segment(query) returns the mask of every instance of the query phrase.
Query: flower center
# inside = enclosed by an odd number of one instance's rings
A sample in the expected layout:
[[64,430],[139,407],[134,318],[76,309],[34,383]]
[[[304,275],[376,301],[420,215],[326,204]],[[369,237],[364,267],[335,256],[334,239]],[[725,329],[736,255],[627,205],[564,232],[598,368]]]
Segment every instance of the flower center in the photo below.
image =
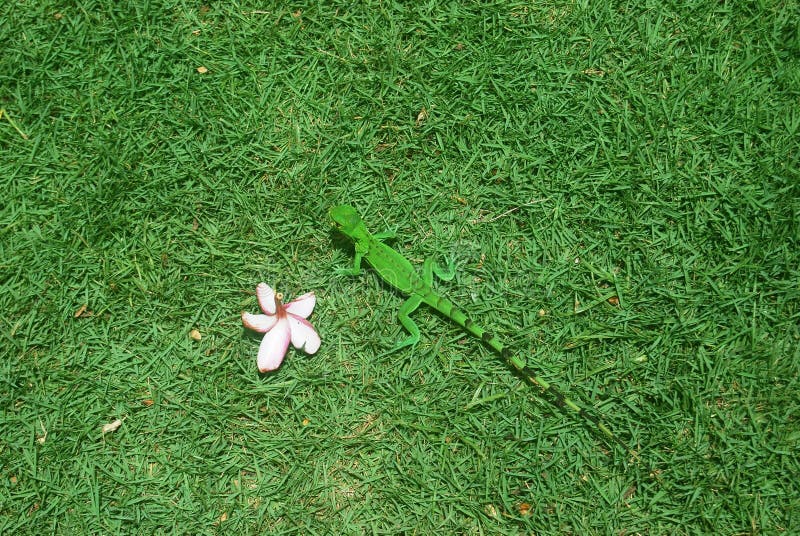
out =
[[275,307],[275,314],[280,318],[286,316],[284,307],[282,303],[283,295],[282,293],[275,293],[274,297]]

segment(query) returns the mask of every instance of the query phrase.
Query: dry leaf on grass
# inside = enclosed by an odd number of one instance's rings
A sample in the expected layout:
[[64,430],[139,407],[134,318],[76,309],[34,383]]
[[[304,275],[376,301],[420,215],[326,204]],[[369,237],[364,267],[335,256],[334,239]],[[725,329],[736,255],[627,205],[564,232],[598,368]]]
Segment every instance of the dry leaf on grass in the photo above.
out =
[[93,316],[93,311],[87,309],[88,305],[85,304],[80,307],[74,312],[74,318],[85,318]]
[[120,419],[115,419],[113,422],[107,423],[102,426],[102,431],[103,435],[116,431],[121,425],[123,421]]
[[416,126],[419,127],[421,123],[425,121],[428,117],[428,113],[425,107],[422,107],[416,119]]

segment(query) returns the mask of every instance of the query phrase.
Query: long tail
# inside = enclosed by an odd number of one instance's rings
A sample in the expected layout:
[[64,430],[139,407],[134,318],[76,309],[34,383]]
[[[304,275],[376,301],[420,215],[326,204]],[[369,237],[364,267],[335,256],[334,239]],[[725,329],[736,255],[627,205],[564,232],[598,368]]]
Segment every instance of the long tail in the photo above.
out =
[[491,332],[478,325],[448,299],[433,294],[425,301],[460,325],[467,331],[497,352],[513,367],[530,382],[536,385],[545,393],[552,398],[552,402],[559,408],[567,408],[595,426],[609,439],[628,451],[628,446],[618,437],[611,430],[601,418],[587,411],[565,395],[554,385],[545,380],[521,358],[513,353]]

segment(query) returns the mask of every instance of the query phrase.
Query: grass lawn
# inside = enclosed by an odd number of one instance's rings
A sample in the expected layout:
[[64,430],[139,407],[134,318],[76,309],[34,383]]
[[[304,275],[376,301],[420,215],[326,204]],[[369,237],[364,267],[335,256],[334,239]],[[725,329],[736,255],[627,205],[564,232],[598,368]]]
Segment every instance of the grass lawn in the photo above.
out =
[[[797,534],[800,530],[800,43],[797,0],[653,2],[265,2],[11,1],[0,4],[0,432],[0,534]],[[459,274],[435,287],[500,335],[566,393],[605,418],[631,449],[627,452],[523,382],[499,357],[445,318],[423,307],[414,316],[423,333],[416,347],[388,352],[404,335],[396,316],[403,298],[368,269],[356,277],[339,274],[352,264],[352,246],[329,225],[327,210],[339,202],[356,205],[373,231],[396,230],[393,246],[419,266],[426,257],[455,261]],[[290,350],[279,371],[259,375],[255,361],[260,338],[242,328],[240,311],[256,312],[255,285],[261,280],[292,298],[313,289],[319,299],[311,319],[324,341],[316,356]]]

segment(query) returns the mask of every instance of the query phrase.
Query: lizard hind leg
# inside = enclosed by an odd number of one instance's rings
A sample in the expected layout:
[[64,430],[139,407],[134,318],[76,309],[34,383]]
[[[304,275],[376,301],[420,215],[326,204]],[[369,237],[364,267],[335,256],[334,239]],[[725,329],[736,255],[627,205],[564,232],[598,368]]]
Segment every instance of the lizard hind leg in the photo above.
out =
[[432,285],[433,281],[433,276],[434,274],[440,279],[444,281],[451,281],[454,277],[456,273],[456,269],[455,264],[452,260],[448,260],[446,267],[443,267],[429,258],[423,263],[423,279],[427,285]]
[[393,352],[407,346],[415,345],[420,340],[420,332],[418,327],[414,321],[410,318],[410,314],[416,310],[422,302],[422,298],[417,295],[411,295],[401,306],[398,313],[398,318],[401,324],[410,334],[407,338],[399,342],[392,350]]

